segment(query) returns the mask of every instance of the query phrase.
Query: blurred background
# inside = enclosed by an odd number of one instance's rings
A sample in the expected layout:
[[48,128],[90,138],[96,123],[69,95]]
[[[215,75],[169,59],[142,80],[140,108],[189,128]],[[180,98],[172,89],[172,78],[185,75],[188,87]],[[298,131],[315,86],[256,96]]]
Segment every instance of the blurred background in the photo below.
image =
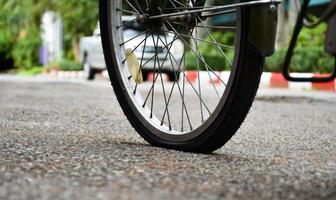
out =
[[14,0],[0,0],[0,70],[7,70],[14,69],[20,73],[37,73],[50,68],[57,68],[60,70],[81,70],[81,66],[79,62],[79,43],[80,37],[92,34],[98,20],[98,0],[26,0],[22,1]]
[[[69,71],[82,71],[82,67],[80,51],[80,38],[92,35],[97,25],[98,19],[98,0],[26,0],[22,1],[16,0],[0,0],[0,72],[7,73],[16,73],[24,75],[32,75],[52,70]],[[334,59],[324,52],[324,36],[327,27],[326,24],[322,24],[314,29],[305,29],[301,32],[293,60],[291,69],[296,72],[302,72],[325,73],[331,72],[334,64]],[[284,59],[285,54],[296,18],[300,8],[300,0],[284,0],[279,9],[279,24],[277,44],[276,43],[277,50],[275,54],[266,61],[264,70],[270,72],[277,72],[281,70],[281,65]],[[319,11],[323,10],[330,1],[326,0],[312,0],[310,7],[310,13],[313,18]],[[212,58],[213,62],[222,63],[221,57],[216,58],[216,55],[207,55]],[[216,4],[216,0],[211,0],[210,4]],[[227,23],[223,20],[219,19],[218,23]],[[217,38],[230,38],[218,35]],[[203,52],[206,52],[212,53],[208,49]],[[192,68],[192,61],[190,61],[190,68]]]

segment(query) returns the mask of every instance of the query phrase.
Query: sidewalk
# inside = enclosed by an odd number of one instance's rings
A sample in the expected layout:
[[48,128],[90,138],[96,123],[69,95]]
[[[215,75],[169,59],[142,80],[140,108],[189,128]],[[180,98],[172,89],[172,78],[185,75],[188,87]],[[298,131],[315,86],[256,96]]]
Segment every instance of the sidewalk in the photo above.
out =
[[[260,88],[277,88],[295,90],[303,90],[307,91],[314,90],[321,91],[336,92],[336,80],[330,82],[324,83],[303,83],[289,82],[279,73],[275,73],[263,72],[260,82]],[[191,83],[197,83],[198,79],[203,84],[210,84],[212,83],[217,84],[221,84],[221,80],[226,81],[228,80],[230,73],[228,72],[221,72],[209,73],[204,71],[199,73],[196,71],[187,71],[186,76]],[[54,78],[70,79],[77,78],[83,78],[84,75],[82,71],[76,72],[71,72],[55,71],[50,73],[38,75],[39,76]],[[309,77],[318,76],[310,73],[293,73],[292,75],[296,77]],[[96,75],[96,78],[101,79],[108,79],[107,71],[105,71]],[[153,73],[148,74],[148,80],[153,80]],[[162,75],[167,82],[168,78],[166,75]]]
[[[109,88],[112,86],[108,82],[108,78],[106,73],[97,76],[97,79],[94,81],[88,81],[81,77],[80,78],[80,74],[75,76],[75,73],[65,73],[66,76],[62,77],[54,76],[49,75],[51,74],[42,74],[32,77],[25,77],[7,74],[0,74],[0,83],[11,82],[29,82],[40,83],[42,84],[47,82],[52,83],[62,82],[80,84],[88,85],[93,87],[102,88]],[[300,98],[301,97],[319,99],[331,99],[336,102],[336,93],[328,91],[315,90],[301,89],[297,87],[288,89],[283,87],[270,87],[267,82],[261,82],[258,92],[257,97],[296,97]],[[207,87],[212,87],[209,83]]]

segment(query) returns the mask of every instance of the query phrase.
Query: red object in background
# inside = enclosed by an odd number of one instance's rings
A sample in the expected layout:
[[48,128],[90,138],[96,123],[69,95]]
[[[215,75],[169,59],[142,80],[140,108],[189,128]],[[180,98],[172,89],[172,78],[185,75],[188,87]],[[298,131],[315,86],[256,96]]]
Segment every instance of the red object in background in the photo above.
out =
[[169,79],[167,75],[168,74],[162,73],[160,76],[158,73],[150,72],[147,74],[147,81],[154,81],[152,80],[156,79],[161,81],[161,76],[163,80],[164,81],[168,81]]
[[220,77],[221,77],[221,72],[216,73],[215,71],[216,75],[216,76],[209,80],[209,83],[220,84],[222,81]]
[[[335,84],[335,80],[333,80],[333,81],[321,83],[314,83],[312,84],[312,88],[315,90],[332,91],[336,91]],[[328,74],[314,74],[314,77],[327,77],[331,75]]]
[[287,88],[289,87],[289,83],[288,82],[281,73],[272,73],[271,79],[270,82],[270,86],[273,87],[283,88]]
[[189,81],[193,83],[194,82],[198,79],[198,72],[196,71],[188,71],[186,76],[189,80]]
[[149,73],[148,73],[147,77],[147,81],[153,81],[155,76],[155,73],[151,72]]

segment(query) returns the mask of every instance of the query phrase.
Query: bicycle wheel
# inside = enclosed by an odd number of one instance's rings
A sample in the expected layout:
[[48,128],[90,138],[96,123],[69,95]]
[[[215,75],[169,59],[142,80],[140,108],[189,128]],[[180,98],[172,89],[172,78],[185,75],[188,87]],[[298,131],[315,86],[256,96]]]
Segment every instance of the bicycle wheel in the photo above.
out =
[[[162,1],[100,0],[100,25],[105,58],[111,82],[120,105],[128,119],[137,132],[147,141],[154,146],[186,151],[207,153],[216,150],[226,143],[236,132],[245,118],[252,104],[259,84],[264,57],[255,51],[249,41],[249,29],[250,17],[248,8],[241,8],[229,10],[218,14],[208,13],[204,15],[198,14],[175,15],[171,13],[180,13],[200,8],[209,8],[213,6],[205,4],[203,0],[170,0]],[[150,71],[154,72],[148,82],[142,82],[135,78],[141,71]],[[177,76],[169,83],[161,72],[168,72]],[[152,17],[164,14],[172,14],[168,17]],[[221,73],[216,72],[226,70]]]

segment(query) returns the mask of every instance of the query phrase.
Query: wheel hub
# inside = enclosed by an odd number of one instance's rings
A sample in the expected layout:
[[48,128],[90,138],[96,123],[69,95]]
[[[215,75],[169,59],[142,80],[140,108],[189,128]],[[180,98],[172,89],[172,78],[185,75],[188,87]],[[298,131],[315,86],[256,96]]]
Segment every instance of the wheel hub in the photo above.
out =
[[[193,14],[189,14],[187,13],[183,15],[169,17],[155,18],[151,18],[151,17],[164,14],[169,14],[177,12],[184,12],[185,9],[178,9],[182,7],[187,8],[191,6],[189,0],[185,0],[167,1],[163,2],[159,0],[149,0],[149,6],[143,5],[140,7],[147,7],[146,9],[142,9],[143,13],[137,16],[137,21],[152,30],[156,31],[160,31],[165,25],[168,30],[172,31],[176,31],[181,33],[185,33],[195,27],[197,23],[197,15]],[[172,25],[167,25],[168,23]]]

